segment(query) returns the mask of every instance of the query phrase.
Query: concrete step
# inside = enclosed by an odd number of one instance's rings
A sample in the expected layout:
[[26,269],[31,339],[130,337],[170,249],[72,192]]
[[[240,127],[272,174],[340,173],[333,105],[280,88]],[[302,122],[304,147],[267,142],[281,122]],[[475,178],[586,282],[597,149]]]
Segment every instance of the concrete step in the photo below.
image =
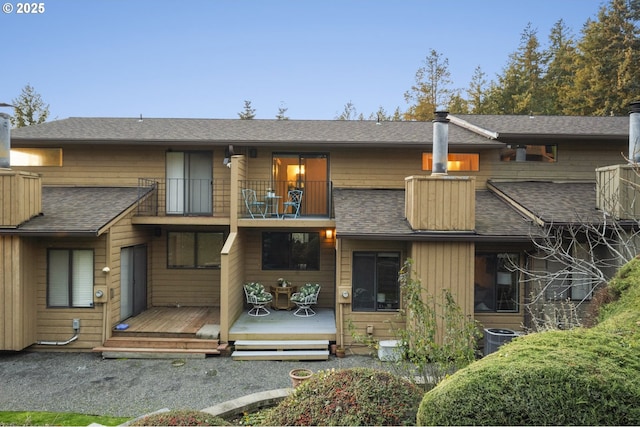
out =
[[325,350],[282,350],[237,350],[231,353],[232,360],[328,360],[329,356],[329,349]]

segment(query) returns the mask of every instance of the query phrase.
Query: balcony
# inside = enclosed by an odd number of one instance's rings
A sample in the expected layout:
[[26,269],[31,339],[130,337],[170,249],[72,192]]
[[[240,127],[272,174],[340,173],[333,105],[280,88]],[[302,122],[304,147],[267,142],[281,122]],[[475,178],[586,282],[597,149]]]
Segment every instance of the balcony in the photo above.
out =
[[[272,204],[270,205],[267,217],[271,218],[281,216],[283,212],[283,204],[288,198],[288,191],[298,189],[303,190],[303,194],[299,218],[308,219],[319,218],[331,218],[332,214],[332,183],[329,181],[306,181],[302,182],[261,180],[241,180],[238,184],[238,212],[239,218],[251,218],[245,203],[242,193],[242,189],[251,189],[255,190],[258,201]],[[276,199],[265,199],[268,192],[274,192]]]
[[230,184],[229,180],[218,179],[214,180],[200,179],[174,179],[152,178],[139,178],[138,187],[141,195],[150,190],[151,194],[140,201],[138,205],[137,216],[192,216],[215,217],[228,217],[230,213]]

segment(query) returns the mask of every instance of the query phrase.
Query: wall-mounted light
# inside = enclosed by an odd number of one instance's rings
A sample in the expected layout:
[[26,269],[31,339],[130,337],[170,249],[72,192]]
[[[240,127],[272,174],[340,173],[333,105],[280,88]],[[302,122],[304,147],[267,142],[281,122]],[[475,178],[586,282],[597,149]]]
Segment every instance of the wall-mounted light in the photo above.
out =
[[325,234],[327,239],[333,239],[333,229],[326,229]]
[[105,274],[110,272],[110,268],[107,266],[105,266],[102,270],[103,274],[104,272]]

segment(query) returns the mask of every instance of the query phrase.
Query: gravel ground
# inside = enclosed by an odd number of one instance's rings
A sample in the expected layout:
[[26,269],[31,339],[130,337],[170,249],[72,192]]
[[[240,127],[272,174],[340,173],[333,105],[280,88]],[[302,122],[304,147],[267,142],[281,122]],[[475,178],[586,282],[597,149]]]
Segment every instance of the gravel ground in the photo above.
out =
[[229,357],[209,357],[205,359],[103,359],[99,354],[91,353],[30,352],[8,353],[0,352],[0,410],[13,411],[40,411],[73,412],[100,415],[135,417],[165,408],[174,409],[203,409],[233,399],[257,392],[292,386],[287,373],[294,368],[306,368],[316,371],[333,368],[364,367],[392,370],[392,363],[384,363],[371,356],[349,355],[344,358],[331,357],[326,361],[234,361]]

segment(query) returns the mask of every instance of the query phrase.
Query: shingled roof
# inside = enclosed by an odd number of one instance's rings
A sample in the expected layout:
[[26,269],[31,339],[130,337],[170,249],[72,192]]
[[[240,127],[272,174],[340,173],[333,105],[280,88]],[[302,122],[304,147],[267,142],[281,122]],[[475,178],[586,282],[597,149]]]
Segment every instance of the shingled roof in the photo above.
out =
[[489,189],[500,194],[502,198],[518,206],[531,216],[547,224],[553,224],[557,225],[579,223],[600,223],[604,219],[602,211],[596,210],[596,182],[542,182],[538,181],[516,182],[501,182],[489,181],[487,185]]
[[42,191],[42,204],[43,214],[26,222],[16,229],[12,230],[1,230],[0,233],[8,233],[40,235],[54,234],[59,235],[77,235],[98,236],[109,223],[136,203],[140,197],[138,188],[122,187],[51,187],[43,186]]
[[530,241],[531,223],[507,204],[488,191],[476,191],[476,229],[472,232],[434,232],[413,230],[407,221],[404,210],[405,190],[359,189],[334,189],[336,237],[362,239],[428,240],[434,239],[455,240],[460,239],[480,241],[486,240],[507,241]]
[[[430,122],[382,122],[378,124],[374,121],[270,120],[192,119],[148,118],[82,118],[75,117],[11,130],[11,140],[17,146],[30,142],[46,143],[69,142],[84,142],[120,144],[156,144],[160,143],[213,144],[264,144],[293,145],[308,144],[315,147],[336,145],[343,146],[427,146],[432,144],[434,125]],[[449,126],[449,146],[502,147],[501,143],[458,126]]]

